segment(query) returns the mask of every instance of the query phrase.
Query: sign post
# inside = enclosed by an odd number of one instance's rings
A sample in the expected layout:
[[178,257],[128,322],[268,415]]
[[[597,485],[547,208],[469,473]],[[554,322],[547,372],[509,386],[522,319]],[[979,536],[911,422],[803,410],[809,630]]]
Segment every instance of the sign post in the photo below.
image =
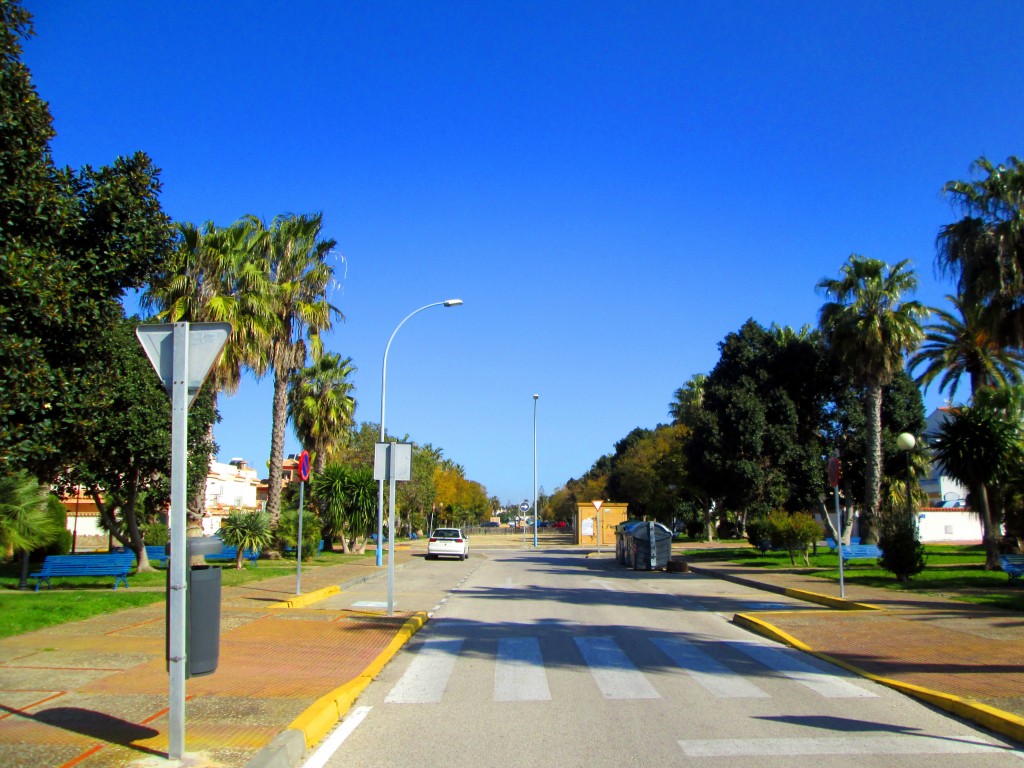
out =
[[301,595],[301,570],[303,531],[304,486],[309,477],[310,463],[310,458],[307,451],[303,450],[300,455],[299,464],[300,491],[299,496],[298,518],[297,541],[297,565],[296,596]]
[[224,348],[232,328],[228,323],[182,323],[140,326],[136,330],[136,335],[165,387],[170,392],[172,408],[171,453],[171,502],[170,513],[171,557],[168,565],[169,577],[168,606],[169,731],[168,757],[175,761],[184,755],[186,654],[187,577],[188,557],[186,542],[187,462],[187,411]]
[[840,508],[838,487],[841,477],[841,466],[838,457],[830,457],[828,464],[828,474],[829,484],[833,487],[835,512],[837,524],[836,528],[838,537],[837,548],[839,555],[840,597],[845,599],[845,592],[843,562],[843,522]]
[[[394,612],[395,524],[395,480],[407,481],[411,480],[411,469],[412,447],[410,443],[387,443],[375,443],[374,479],[381,481],[389,480],[388,541],[388,558],[387,616],[392,616]],[[382,543],[378,540],[378,552]]]
[[[522,513],[523,531],[523,547],[526,548],[526,515],[530,509],[530,505],[527,500],[523,500],[519,506],[520,512]],[[536,525],[536,515],[534,515],[534,525]]]
[[597,551],[600,555],[601,552],[601,546],[603,535],[603,530],[601,524],[601,509],[603,504],[603,500],[593,500],[592,502],[597,512],[597,528],[596,533]]

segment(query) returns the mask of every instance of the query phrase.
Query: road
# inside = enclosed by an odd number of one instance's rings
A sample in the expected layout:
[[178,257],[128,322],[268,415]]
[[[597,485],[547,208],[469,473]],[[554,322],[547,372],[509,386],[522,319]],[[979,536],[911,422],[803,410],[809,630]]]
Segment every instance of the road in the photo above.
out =
[[[396,608],[431,610],[432,619],[366,689],[341,726],[306,763],[306,768],[353,766],[558,766],[588,768],[677,765],[779,768],[846,766],[873,768],[928,764],[929,768],[1024,766],[1022,754],[1003,741],[906,697],[799,652],[750,634],[728,621],[735,612],[765,609],[813,610],[813,606],[698,575],[629,571],[608,558],[589,558],[572,551],[476,550],[466,562],[415,560],[396,575]],[[374,582],[334,599],[350,603],[381,600],[382,582]]]

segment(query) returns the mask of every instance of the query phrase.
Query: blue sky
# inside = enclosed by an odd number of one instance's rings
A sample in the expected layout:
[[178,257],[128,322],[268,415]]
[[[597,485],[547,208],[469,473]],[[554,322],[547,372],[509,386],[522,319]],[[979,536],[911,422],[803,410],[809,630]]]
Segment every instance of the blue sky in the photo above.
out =
[[[465,306],[424,311],[401,328],[388,357],[386,422],[389,432],[438,446],[503,502],[533,496],[533,393],[540,394],[537,411],[538,483],[549,492],[585,471],[633,428],[664,424],[675,388],[718,361],[718,342],[748,319],[797,327],[815,323],[822,298],[814,289],[854,252],[893,262],[911,258],[922,283],[917,298],[936,305],[951,288],[933,273],[937,228],[959,216],[939,194],[944,181],[969,177],[969,164],[982,154],[997,162],[1024,152],[1020,95],[1024,90],[1024,5],[1019,2],[558,2],[150,2],[134,0],[25,0],[37,27],[23,57],[55,118],[54,158],[62,166],[102,165],[141,148],[162,169],[162,205],[174,219],[227,225],[241,216],[323,211],[326,235],[337,240],[339,282],[331,297],[347,317],[327,338],[327,348],[354,359],[358,420],[379,421],[381,366],[386,341],[402,318],[422,305],[458,296]],[[221,399],[223,421],[215,431],[222,460],[241,456],[262,469],[270,452],[270,382],[246,381],[236,396]]]

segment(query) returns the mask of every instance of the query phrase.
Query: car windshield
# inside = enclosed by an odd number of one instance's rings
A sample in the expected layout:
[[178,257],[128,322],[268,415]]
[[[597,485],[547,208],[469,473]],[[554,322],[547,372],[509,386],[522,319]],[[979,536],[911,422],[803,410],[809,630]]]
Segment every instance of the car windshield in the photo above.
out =
[[434,538],[460,538],[460,532],[456,529],[439,529],[434,532]]

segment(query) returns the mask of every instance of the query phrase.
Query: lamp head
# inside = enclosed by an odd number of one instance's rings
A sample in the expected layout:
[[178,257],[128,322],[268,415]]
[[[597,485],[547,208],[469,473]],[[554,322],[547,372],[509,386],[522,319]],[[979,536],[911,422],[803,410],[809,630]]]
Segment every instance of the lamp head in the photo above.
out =
[[539,398],[539,394],[535,394],[534,393],[533,398],[535,401]]
[[902,433],[896,437],[896,443],[899,450],[904,451],[912,451],[916,444],[916,440],[913,434],[907,433]]
[[450,299],[443,302],[443,307],[448,307],[459,306],[463,304],[463,300],[459,299]]

